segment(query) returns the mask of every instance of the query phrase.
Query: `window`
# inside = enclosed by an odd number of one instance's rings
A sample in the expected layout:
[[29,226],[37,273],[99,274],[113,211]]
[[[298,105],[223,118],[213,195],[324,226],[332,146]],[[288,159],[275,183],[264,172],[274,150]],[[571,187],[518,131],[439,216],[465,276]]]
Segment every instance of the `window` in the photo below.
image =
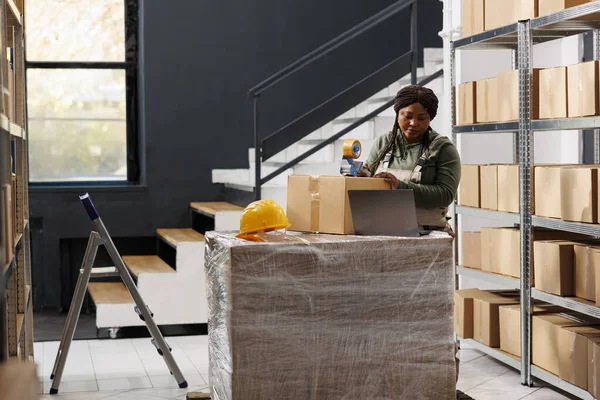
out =
[[139,180],[137,137],[137,0],[26,0],[25,14],[27,90],[30,178],[32,183],[48,183],[135,182]]

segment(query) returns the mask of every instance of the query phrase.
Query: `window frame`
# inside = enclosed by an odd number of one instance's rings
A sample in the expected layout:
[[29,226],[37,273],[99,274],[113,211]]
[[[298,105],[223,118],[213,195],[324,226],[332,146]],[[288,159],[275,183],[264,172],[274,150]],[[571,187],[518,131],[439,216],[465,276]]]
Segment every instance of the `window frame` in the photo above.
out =
[[[126,98],[126,153],[127,179],[115,181],[79,181],[75,182],[64,180],[59,180],[47,182],[29,182],[30,187],[43,187],[54,186],[77,187],[102,186],[118,186],[139,185],[141,181],[141,169],[139,145],[139,107],[138,84],[139,40],[139,13],[138,0],[123,0],[125,17],[125,61],[119,62],[44,61],[27,61],[27,45],[26,30],[24,34],[25,70],[25,86],[27,91],[27,69],[100,69],[125,70]],[[26,128],[29,133],[29,124],[28,111],[26,102]]]

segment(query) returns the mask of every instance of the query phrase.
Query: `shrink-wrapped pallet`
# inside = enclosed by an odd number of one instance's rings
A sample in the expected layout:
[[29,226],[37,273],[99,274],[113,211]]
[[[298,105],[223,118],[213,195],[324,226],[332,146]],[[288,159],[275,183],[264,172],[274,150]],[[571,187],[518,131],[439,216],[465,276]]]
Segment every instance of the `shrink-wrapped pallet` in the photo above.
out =
[[206,236],[205,264],[209,315],[210,389],[214,400],[315,399],[454,399],[456,377],[453,332],[453,263],[452,240],[447,234],[437,232],[418,238],[368,237],[303,234],[292,234],[273,242],[248,242],[236,239],[233,234],[209,232]]

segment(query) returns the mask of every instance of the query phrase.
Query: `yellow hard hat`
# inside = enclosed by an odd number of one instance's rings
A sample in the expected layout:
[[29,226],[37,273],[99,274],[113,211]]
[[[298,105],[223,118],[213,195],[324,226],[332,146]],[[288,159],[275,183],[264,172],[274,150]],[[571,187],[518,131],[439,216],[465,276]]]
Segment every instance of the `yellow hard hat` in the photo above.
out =
[[271,200],[258,200],[247,206],[242,214],[240,221],[240,233],[235,237],[239,238],[248,239],[260,232],[267,232],[287,228],[291,226],[282,208],[275,202]]

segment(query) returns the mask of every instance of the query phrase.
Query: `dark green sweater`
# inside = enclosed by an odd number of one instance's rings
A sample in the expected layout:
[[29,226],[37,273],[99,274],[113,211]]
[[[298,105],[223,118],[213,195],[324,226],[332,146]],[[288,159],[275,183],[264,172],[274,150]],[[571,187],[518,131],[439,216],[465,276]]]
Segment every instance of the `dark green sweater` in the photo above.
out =
[[[459,154],[453,143],[447,138],[443,136],[438,140],[442,142],[431,152],[429,163],[422,167],[421,184],[400,182],[399,189],[413,189],[415,196],[416,206],[420,208],[445,208],[454,201],[461,176],[461,163]],[[400,134],[397,139],[397,144],[388,168],[391,169],[412,171],[419,157],[420,144],[406,144]],[[367,161],[368,165],[372,166],[379,153],[389,143],[389,134],[379,136],[370,152]],[[431,141],[440,135],[432,130],[429,134]]]

